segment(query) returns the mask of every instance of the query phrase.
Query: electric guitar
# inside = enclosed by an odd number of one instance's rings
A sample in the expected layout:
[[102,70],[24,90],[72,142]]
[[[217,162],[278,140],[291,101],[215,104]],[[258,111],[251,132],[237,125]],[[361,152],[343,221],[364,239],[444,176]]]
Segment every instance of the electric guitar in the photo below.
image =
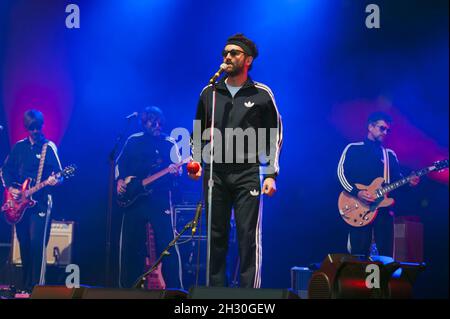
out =
[[404,178],[390,184],[384,186],[384,179],[381,177],[375,178],[369,186],[358,184],[354,184],[358,190],[364,190],[369,192],[375,200],[373,203],[363,201],[345,191],[341,191],[338,201],[338,206],[340,214],[344,221],[348,224],[355,227],[363,227],[373,222],[377,215],[379,207],[388,207],[394,203],[394,199],[387,197],[387,193],[408,183],[415,176],[422,176],[434,171],[439,171],[449,167],[449,159],[445,160],[437,161],[431,166],[427,167],[415,172]]
[[[12,225],[16,224],[21,221],[26,210],[31,207],[35,206],[37,202],[31,196],[45,187],[50,185],[50,177],[42,182],[32,187],[31,188],[32,179],[30,178],[26,179],[23,184],[19,185],[20,193],[19,197],[15,199],[8,189],[5,189],[4,194],[4,203],[1,208],[7,222]],[[76,169],[75,165],[70,165],[54,175],[55,179],[60,179],[62,177],[67,178],[72,177]]]
[[[164,278],[162,274],[162,263],[159,263],[157,267],[154,271],[147,275],[146,280],[146,289],[166,289],[166,284]],[[147,249],[148,257],[146,257],[146,265],[149,269],[155,263],[156,259],[156,250],[154,236],[154,232],[151,224],[147,222],[146,226],[147,242]]]
[[[170,166],[156,173],[141,180],[134,176],[129,176],[124,179],[126,186],[126,190],[124,193],[118,194],[117,198],[117,202],[119,206],[124,207],[128,207],[135,203],[139,197],[148,195],[153,191],[150,189],[146,189],[147,186],[153,183],[157,180],[170,173]],[[176,169],[189,162],[192,158],[185,158],[182,162],[175,164]]]

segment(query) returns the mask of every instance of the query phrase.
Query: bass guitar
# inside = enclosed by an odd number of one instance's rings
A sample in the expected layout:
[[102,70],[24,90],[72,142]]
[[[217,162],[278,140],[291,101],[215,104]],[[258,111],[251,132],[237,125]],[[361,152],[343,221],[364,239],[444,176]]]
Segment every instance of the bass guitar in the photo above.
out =
[[[120,207],[128,207],[135,203],[139,197],[149,195],[153,190],[146,188],[157,180],[170,173],[171,167],[169,166],[162,170],[141,180],[134,176],[129,176],[124,179],[126,186],[126,191],[118,194],[117,198],[117,202]],[[183,165],[191,161],[191,158],[187,158],[179,163],[171,165],[177,169]]]

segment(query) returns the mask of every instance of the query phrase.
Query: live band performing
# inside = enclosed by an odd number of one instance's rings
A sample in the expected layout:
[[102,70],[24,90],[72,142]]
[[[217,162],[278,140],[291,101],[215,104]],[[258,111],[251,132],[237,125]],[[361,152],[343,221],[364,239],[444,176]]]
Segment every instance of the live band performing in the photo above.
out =
[[210,2],[191,8],[184,4],[82,1],[45,3],[5,1],[0,7],[5,27],[0,32],[1,103],[0,108],[0,189],[3,194],[0,216],[0,299],[394,299],[448,298],[448,28],[448,2],[438,0],[433,7],[422,1],[411,1],[408,17],[396,1],[352,4],[341,2],[251,2],[248,12],[234,11],[221,24],[211,17],[219,8]]

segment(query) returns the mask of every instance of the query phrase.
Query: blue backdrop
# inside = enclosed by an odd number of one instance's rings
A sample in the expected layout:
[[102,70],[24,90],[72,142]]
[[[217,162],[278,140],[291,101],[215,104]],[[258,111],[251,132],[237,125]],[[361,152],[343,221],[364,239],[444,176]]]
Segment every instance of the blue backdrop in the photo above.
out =
[[[271,1],[261,0],[227,4],[217,1],[138,0],[134,1],[28,1],[18,0],[0,2],[0,123],[6,127],[0,134],[0,155],[2,161],[13,142],[24,135],[20,123],[22,111],[32,105],[43,110],[47,120],[47,135],[58,142],[61,158],[65,164],[75,162],[79,168],[78,176],[57,190],[55,217],[77,221],[75,262],[81,266],[82,284],[103,284],[108,180],[108,156],[118,133],[126,129],[125,116],[148,105],[158,105],[167,117],[167,132],[176,127],[191,128],[197,101],[202,89],[221,63],[220,53],[228,36],[241,31],[257,43],[261,55],[255,61],[251,77],[272,87],[284,124],[284,139],[277,196],[265,201],[263,229],[263,287],[290,287],[290,267],[321,261],[328,252],[345,252],[346,231],[335,206],[340,189],[335,170],[345,144],[364,138],[365,115],[374,110],[384,110],[393,114],[394,122],[391,144],[398,154],[405,172],[428,165],[428,161],[448,156],[448,1],[434,1],[432,6],[425,1],[376,1],[381,10],[381,29],[368,29],[365,25],[367,1],[330,0],[298,1],[293,0]],[[425,226],[425,256],[429,266],[418,282],[418,295],[425,297],[448,297],[448,174],[424,179],[418,188],[400,191],[396,210],[399,215],[419,215]],[[80,8],[80,29],[65,28],[66,6],[75,2]],[[182,184],[189,192],[200,192],[199,185],[185,179]],[[8,228],[2,224],[2,238],[8,238]],[[126,134],[138,130],[137,123],[133,122]]]

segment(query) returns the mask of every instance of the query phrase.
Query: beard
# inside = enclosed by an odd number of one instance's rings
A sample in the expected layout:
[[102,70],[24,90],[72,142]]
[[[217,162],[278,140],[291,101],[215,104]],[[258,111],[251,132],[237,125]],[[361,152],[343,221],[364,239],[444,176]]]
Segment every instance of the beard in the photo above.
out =
[[232,65],[232,69],[231,70],[226,72],[228,76],[233,77],[237,76],[243,73],[244,71],[244,66],[242,65],[235,65],[231,63],[227,64],[230,65]]

